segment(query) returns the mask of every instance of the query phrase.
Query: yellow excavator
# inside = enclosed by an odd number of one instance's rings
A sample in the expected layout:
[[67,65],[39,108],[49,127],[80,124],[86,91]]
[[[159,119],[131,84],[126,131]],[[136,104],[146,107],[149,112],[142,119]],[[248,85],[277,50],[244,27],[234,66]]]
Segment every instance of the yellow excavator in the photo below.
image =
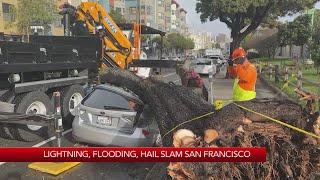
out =
[[127,69],[129,64],[135,59],[139,59],[140,53],[140,42],[141,26],[134,22],[132,32],[131,34],[133,38],[133,43],[130,42],[129,38],[118,26],[110,16],[106,10],[99,3],[93,2],[82,2],[77,8],[66,3],[60,6],[60,14],[64,15],[63,22],[65,29],[65,34],[69,35],[84,36],[89,34],[98,35],[101,39],[103,41],[102,58],[101,68],[103,69],[109,67],[119,67],[123,69]]

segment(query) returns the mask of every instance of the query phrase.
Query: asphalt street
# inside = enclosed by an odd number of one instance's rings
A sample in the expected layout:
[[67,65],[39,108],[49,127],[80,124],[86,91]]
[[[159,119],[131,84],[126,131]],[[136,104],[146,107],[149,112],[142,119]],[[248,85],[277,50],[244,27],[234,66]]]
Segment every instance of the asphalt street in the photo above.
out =
[[[0,180],[5,179],[13,179],[11,180],[21,179],[25,180],[62,179],[78,180],[83,179],[93,179],[97,180],[101,179],[120,180],[124,179],[127,180],[144,179],[148,172],[154,164],[152,163],[83,163],[57,176],[53,176],[30,169],[27,167],[29,163],[8,163],[4,162],[0,164]],[[0,146],[5,147],[13,146],[34,147],[41,147],[56,146],[56,142],[53,130],[50,130],[48,137],[44,137],[43,139],[36,142],[22,142],[0,138]],[[214,99],[230,99],[232,90],[232,80],[224,79],[224,70],[221,73],[217,75],[213,82],[214,89]],[[181,84],[180,79],[173,69],[162,69],[162,77],[165,82],[173,82],[176,84]],[[66,129],[66,130],[62,139],[62,146],[66,147],[81,146],[83,144],[78,144],[72,137],[71,129]],[[273,93],[265,87],[259,81],[257,84],[257,91],[258,97],[272,97]],[[203,77],[207,88],[209,85],[208,77]]]
[[[155,163],[83,163],[57,176],[53,176],[30,169],[27,167],[29,163],[12,163],[0,162],[0,180],[8,180],[6,179],[17,180],[21,179],[24,180],[38,180],[57,179],[80,180],[94,179],[95,180],[105,179],[114,180],[133,180],[144,179],[148,172],[152,167]],[[51,127],[51,129],[48,134],[48,137],[44,137],[40,140],[35,142],[24,142],[0,138],[0,146],[3,147],[53,147],[57,145],[54,132]],[[65,147],[83,146],[85,144],[80,144],[74,140],[72,136],[72,132],[70,128],[66,128],[64,135],[62,139],[62,146]],[[174,69],[162,69],[162,74],[164,82],[169,82],[171,81],[177,84],[180,84],[180,80],[176,74]]]

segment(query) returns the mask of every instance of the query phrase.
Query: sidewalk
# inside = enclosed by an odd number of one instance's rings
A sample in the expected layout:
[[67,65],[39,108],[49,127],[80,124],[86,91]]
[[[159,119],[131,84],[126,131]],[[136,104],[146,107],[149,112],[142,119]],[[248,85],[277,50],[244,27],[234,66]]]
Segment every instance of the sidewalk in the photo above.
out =
[[[221,99],[223,100],[232,99],[233,79],[225,79],[225,71],[221,71],[219,74],[217,74],[213,82],[214,92],[214,99]],[[265,85],[258,79],[256,85],[257,98],[273,98],[275,97],[275,93],[269,88]],[[209,82],[208,78],[204,78],[205,83],[209,90]]]

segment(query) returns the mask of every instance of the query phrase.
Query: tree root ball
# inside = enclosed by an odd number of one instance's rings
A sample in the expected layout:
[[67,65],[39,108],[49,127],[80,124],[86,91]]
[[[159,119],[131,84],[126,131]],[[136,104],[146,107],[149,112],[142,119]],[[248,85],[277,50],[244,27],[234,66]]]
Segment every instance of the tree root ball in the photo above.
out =
[[[187,129],[191,131],[198,137],[209,137],[205,130],[212,129],[218,134],[218,138],[213,134],[214,144],[209,145],[221,147],[225,146],[232,147],[266,147],[268,152],[267,157],[267,162],[263,163],[180,163],[175,165],[177,177],[183,177],[187,179],[281,179],[285,178],[304,179],[309,179],[316,172],[320,173],[320,150],[312,143],[316,140],[283,126],[276,124],[265,118],[254,113],[247,111],[232,103],[224,107],[219,111],[215,111],[212,105],[205,101],[191,90],[186,87],[170,84],[171,85],[152,79],[143,80],[128,71],[109,68],[101,78],[103,80],[121,87],[127,88],[137,94],[144,103],[149,105],[152,109],[162,136],[178,125],[181,125],[178,129]],[[319,134],[319,121],[318,116],[311,116],[303,110],[301,106],[293,102],[287,100],[267,99],[256,99],[248,102],[240,102],[237,104],[247,108],[287,123],[302,129]],[[162,138],[164,146],[172,146],[174,141],[173,134],[176,132],[172,132]],[[182,125],[180,124],[209,112],[215,112],[207,116]],[[187,140],[191,146],[202,146],[206,143],[190,143],[190,139]],[[313,139],[314,141],[308,141],[308,139]]]

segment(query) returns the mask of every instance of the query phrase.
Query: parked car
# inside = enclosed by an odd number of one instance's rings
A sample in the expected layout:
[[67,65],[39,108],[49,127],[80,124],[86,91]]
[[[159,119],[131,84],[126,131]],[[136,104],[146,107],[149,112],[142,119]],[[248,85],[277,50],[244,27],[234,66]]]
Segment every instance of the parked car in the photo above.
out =
[[219,56],[209,56],[208,58],[213,60],[217,62],[218,65],[222,65],[223,63],[223,58]]
[[209,74],[211,71],[214,76],[217,72],[217,63],[218,65],[217,61],[209,58],[199,58],[196,63],[194,70],[197,73],[203,75],[209,75]]
[[172,57],[172,60],[176,61],[180,61],[181,60],[180,57]]
[[158,127],[148,106],[143,104],[139,97],[132,92],[124,89],[107,84],[95,86],[82,101],[78,107],[75,114],[75,118],[73,122],[73,136],[77,141],[92,144],[106,146],[152,146],[155,144],[159,144],[160,140],[160,136]]

